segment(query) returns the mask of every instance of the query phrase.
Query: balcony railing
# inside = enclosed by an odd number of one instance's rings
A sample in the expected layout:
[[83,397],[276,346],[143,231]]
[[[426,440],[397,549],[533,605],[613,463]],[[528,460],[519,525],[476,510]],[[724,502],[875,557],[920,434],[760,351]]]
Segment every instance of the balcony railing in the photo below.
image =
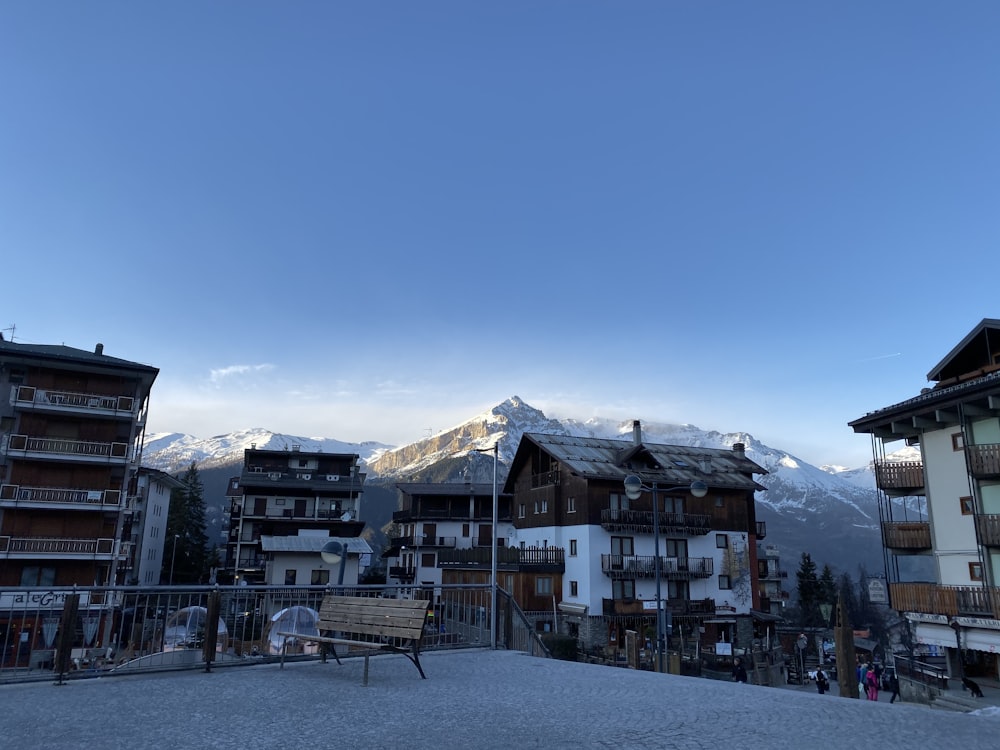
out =
[[927,583],[890,583],[890,604],[895,610],[949,616],[974,616],[1000,619],[1000,587],[947,586]]
[[43,457],[54,455],[70,456],[74,460],[87,461],[91,460],[125,462],[129,459],[129,449],[127,443],[113,442],[97,442],[48,437],[32,437],[25,435],[13,434],[5,436],[0,447],[5,455],[10,455],[14,453],[29,454],[37,454]]
[[[601,526],[610,531],[653,532],[653,511],[613,509],[601,509]],[[711,530],[711,516],[707,515],[680,513],[665,513],[658,513],[659,532],[686,535],[705,535]]]
[[983,514],[976,517],[976,524],[979,541],[982,545],[992,547],[1000,547],[1000,514]]
[[981,444],[967,446],[966,450],[970,472],[977,478],[994,478],[1000,476],[1000,444]]
[[409,582],[414,580],[416,572],[415,567],[403,566],[389,566],[388,573],[389,578],[405,582]]
[[922,462],[901,462],[875,461],[875,476],[877,486],[885,492],[910,492],[922,489],[924,485],[924,474]]
[[423,547],[446,548],[455,548],[457,541],[456,537],[439,537],[424,535],[419,535],[415,536],[398,537],[390,539],[390,545],[391,549],[397,550],[403,547]]
[[121,506],[121,492],[117,490],[86,490],[61,488],[29,487],[14,485],[1,485],[0,490],[0,506],[7,506],[13,504],[29,506],[48,507],[59,505],[83,509],[93,509],[104,510]]
[[930,526],[929,522],[891,522],[882,525],[884,544],[887,548],[901,550],[928,550],[932,548]]
[[131,417],[135,408],[135,399],[131,396],[114,396],[72,391],[44,389],[21,385],[12,387],[11,403],[17,408],[51,409],[61,411],[76,411],[113,413],[117,415]]
[[72,557],[89,556],[112,556],[115,552],[115,540],[106,538],[98,539],[23,537],[0,536],[0,556],[7,557],[14,556],[51,555]]
[[[602,600],[603,612],[604,616],[646,615],[653,619],[656,614],[655,603],[651,600],[621,599],[606,599]],[[674,617],[687,616],[706,616],[715,614],[715,601],[710,598],[701,600],[664,600],[665,607]]]
[[560,483],[560,471],[558,469],[531,475],[531,489],[539,488],[544,486],[557,485]]
[[[655,578],[656,556],[617,555],[608,554],[601,556],[602,572],[609,577],[616,579]],[[713,558],[681,558],[660,556],[660,570],[661,578],[672,580],[683,580],[708,577],[713,574],[714,562]]]
[[[565,568],[565,549],[556,547],[497,547],[497,565],[506,569],[548,569],[561,570]],[[491,548],[482,546],[469,549],[455,549],[443,550],[437,554],[438,567],[458,568],[465,567],[491,567]]]

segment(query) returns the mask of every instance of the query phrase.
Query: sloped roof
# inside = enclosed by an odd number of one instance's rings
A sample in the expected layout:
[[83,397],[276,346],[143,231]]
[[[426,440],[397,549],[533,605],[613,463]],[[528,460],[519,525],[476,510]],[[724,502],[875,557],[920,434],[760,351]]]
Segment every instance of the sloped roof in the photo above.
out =
[[314,553],[318,555],[326,544],[332,541],[336,541],[346,546],[348,553],[358,555],[369,554],[374,551],[365,539],[358,537],[333,537],[314,535],[301,535],[277,536],[261,535],[261,548],[265,552],[304,553]]
[[493,490],[492,483],[467,483],[457,482],[439,483],[417,482],[415,483],[398,483],[394,486],[402,492],[411,496],[422,495],[453,496],[492,496]]
[[955,377],[972,373],[984,367],[992,366],[992,356],[1000,350],[1000,319],[985,318],[951,350],[927,375],[928,381],[940,381]]
[[585,478],[621,481],[630,474],[637,474],[645,480],[673,486],[685,486],[696,480],[704,481],[710,488],[743,489],[751,491],[766,489],[753,480],[752,475],[769,473],[763,467],[731,450],[712,448],[646,443],[637,444],[633,441],[536,433],[524,433],[513,464],[510,476],[515,476],[520,462],[527,459],[525,448],[526,441],[541,448],[575,474]]
[[157,374],[160,370],[155,367],[90,351],[75,348],[62,345],[49,345],[27,344],[0,340],[0,354],[6,354],[60,361],[68,364],[76,363],[115,368],[124,368]]

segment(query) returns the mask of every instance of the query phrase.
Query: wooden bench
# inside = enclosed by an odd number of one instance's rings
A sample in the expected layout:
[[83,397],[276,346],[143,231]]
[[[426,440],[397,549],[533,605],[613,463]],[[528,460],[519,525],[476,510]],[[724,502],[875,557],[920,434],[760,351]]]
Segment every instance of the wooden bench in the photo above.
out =
[[[363,687],[368,685],[369,655],[376,650],[404,654],[414,665],[422,678],[427,679],[419,662],[419,653],[429,604],[429,600],[404,600],[332,595],[326,595],[321,604],[317,626],[320,635],[314,636],[291,632],[279,631],[278,635],[282,637],[281,662],[282,669],[289,638],[329,645],[337,664],[341,664],[335,645],[342,645],[364,649],[364,670]],[[327,653],[324,648],[323,659],[325,663]]]

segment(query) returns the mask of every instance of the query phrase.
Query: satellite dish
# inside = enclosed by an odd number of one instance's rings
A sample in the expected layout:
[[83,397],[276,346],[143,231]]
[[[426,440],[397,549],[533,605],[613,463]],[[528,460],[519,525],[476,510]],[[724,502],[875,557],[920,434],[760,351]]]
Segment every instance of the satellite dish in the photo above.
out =
[[350,510],[347,510],[341,515],[340,520],[343,522],[348,522],[352,520],[352,514]]

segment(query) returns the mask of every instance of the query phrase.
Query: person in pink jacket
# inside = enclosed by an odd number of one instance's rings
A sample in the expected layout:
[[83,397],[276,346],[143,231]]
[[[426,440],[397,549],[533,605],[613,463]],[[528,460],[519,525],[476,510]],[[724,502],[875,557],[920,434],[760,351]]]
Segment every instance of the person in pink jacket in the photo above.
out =
[[878,680],[873,666],[869,663],[865,680],[865,684],[867,688],[868,700],[877,701],[878,699]]

